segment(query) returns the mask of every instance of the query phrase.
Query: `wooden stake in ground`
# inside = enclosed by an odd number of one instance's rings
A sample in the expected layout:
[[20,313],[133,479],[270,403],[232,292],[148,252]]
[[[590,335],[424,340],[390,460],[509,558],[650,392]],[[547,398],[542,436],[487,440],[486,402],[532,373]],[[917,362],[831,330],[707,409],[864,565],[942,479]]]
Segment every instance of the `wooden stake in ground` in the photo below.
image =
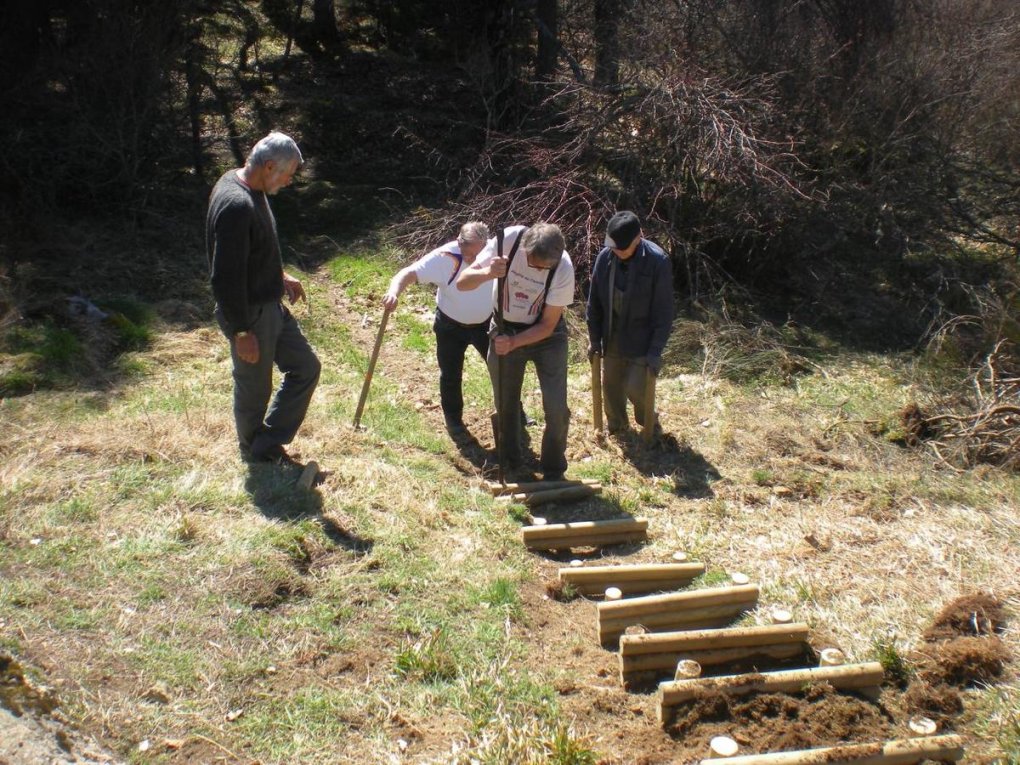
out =
[[391,312],[387,307],[384,311],[371,356],[354,417],[353,425],[355,429],[359,428],[362,415],[367,398],[376,363],[378,358],[389,316]]
[[656,375],[649,367],[646,372],[644,427],[642,435],[645,444],[650,445],[654,439],[656,420],[655,401]]
[[602,358],[600,352],[594,351],[590,360],[591,368],[593,415],[593,424],[596,435],[602,434],[604,426],[603,419],[602,378]]
[[[834,747],[766,754],[738,756],[726,759],[727,765],[910,765],[924,761],[958,761],[963,758],[964,751],[962,738],[956,734],[932,737],[907,739],[861,744],[844,744]],[[717,765],[719,759],[704,759],[699,765]]]
[[319,467],[316,461],[309,461],[304,468],[297,482],[297,486],[302,489],[307,490],[311,489],[319,472]]

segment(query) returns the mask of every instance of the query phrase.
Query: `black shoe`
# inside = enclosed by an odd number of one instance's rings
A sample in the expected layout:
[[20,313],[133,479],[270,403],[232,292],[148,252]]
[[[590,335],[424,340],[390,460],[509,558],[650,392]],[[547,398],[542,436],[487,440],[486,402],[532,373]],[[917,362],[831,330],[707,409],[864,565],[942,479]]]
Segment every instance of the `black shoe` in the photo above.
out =
[[459,420],[447,419],[445,422],[446,429],[449,435],[454,438],[463,437],[467,435],[468,433],[467,429],[463,422]]
[[522,411],[521,418],[522,427],[531,427],[536,426],[537,422],[534,418]]
[[273,444],[265,449],[249,452],[248,461],[258,463],[263,463],[282,464],[286,463],[297,464],[280,444]]
[[565,480],[565,473],[562,471],[557,471],[555,472],[549,472],[543,473],[542,478],[543,482],[561,482]]

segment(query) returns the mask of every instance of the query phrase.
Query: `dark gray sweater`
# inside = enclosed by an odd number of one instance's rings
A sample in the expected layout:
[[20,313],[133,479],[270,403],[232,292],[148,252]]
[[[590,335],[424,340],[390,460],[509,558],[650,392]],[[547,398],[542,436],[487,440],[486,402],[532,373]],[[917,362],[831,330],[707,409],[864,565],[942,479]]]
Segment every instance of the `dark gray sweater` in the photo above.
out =
[[250,328],[255,319],[253,308],[261,304],[280,301],[284,295],[282,262],[275,221],[264,192],[249,189],[238,178],[235,170],[230,170],[218,180],[210,195],[206,223],[206,240],[213,296],[224,317],[230,334]]

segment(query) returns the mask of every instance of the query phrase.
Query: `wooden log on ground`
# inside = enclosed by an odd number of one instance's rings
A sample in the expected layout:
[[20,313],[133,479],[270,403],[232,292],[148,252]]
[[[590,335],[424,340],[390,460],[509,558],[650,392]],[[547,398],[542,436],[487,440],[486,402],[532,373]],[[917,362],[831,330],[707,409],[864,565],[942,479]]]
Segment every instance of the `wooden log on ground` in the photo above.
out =
[[629,627],[636,626],[642,627],[648,632],[658,632],[725,627],[755,606],[754,602],[738,603],[654,614],[648,614],[616,619],[600,619],[598,623],[598,637],[601,645],[614,645]]
[[571,586],[578,592],[585,595],[597,594],[604,591],[607,586],[617,586],[627,595],[645,593],[674,588],[685,585],[706,571],[703,563],[676,563],[674,564],[651,564],[596,566],[577,568],[563,568],[559,570],[558,577],[561,584]]
[[[936,761],[959,761],[964,756],[963,739],[957,735],[944,735],[935,737],[904,739],[862,744],[849,744],[815,749],[755,755],[746,755],[727,758],[727,765],[909,765],[927,760]],[[701,765],[717,765],[719,761],[715,759],[701,760]]]
[[664,724],[671,719],[675,707],[692,699],[705,690],[717,690],[734,696],[761,692],[796,692],[811,684],[827,682],[837,689],[850,690],[875,688],[881,685],[885,674],[879,662],[870,662],[861,664],[733,675],[665,682],[659,684],[659,718]]
[[547,490],[557,488],[567,488],[582,485],[593,485],[601,483],[598,479],[585,478],[577,480],[547,481],[539,481],[512,483],[508,483],[504,486],[498,483],[490,482],[485,483],[489,491],[494,496],[499,496]]
[[538,550],[567,549],[572,547],[591,546],[600,546],[646,540],[648,521],[642,518],[628,518],[600,521],[589,521],[561,524],[522,527],[522,538],[527,548]]
[[807,644],[803,642],[789,642],[764,645],[685,652],[667,652],[624,657],[621,653],[619,658],[621,682],[626,685],[638,678],[650,680],[654,677],[658,679],[672,676],[677,663],[684,660],[695,661],[703,667],[720,666],[751,659],[765,659],[778,660],[791,659],[803,654]]
[[758,585],[742,585],[701,589],[680,593],[673,593],[635,598],[613,604],[599,604],[598,609],[600,618],[615,619],[674,611],[737,603],[756,602],[759,595]]
[[793,658],[806,652],[809,629],[806,624],[767,626],[627,635],[621,636],[619,658],[621,682],[625,685],[637,678],[650,680],[654,677],[670,676],[678,662],[687,659],[696,661],[704,667],[723,665],[755,658],[779,660]]
[[708,630],[650,634],[627,636],[621,640],[620,646],[621,656],[631,656],[669,652],[683,652],[704,651],[725,648],[752,647],[777,643],[798,642],[806,642],[809,635],[809,626],[800,622],[795,624],[744,627],[721,630]]
[[516,502],[530,506],[536,506],[561,501],[574,501],[587,498],[602,492],[602,484],[580,484],[541,491],[535,491],[498,496],[496,501],[511,502]]
[[756,605],[760,589],[755,585],[743,585],[633,598],[613,603],[600,603],[597,607],[597,623],[598,639],[601,644],[609,644],[621,636],[630,625],[641,625],[651,632],[663,632],[711,627],[724,625],[743,612],[751,609]]

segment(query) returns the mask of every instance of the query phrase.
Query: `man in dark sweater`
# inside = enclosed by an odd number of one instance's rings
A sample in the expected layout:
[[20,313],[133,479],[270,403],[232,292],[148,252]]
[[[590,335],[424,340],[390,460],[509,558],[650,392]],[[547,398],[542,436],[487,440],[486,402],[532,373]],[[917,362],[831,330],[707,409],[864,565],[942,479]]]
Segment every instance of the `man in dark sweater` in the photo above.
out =
[[[206,223],[206,240],[217,321],[230,343],[233,363],[235,424],[242,456],[253,461],[278,461],[287,458],[283,446],[291,442],[303,420],[319,377],[321,365],[293,317],[282,301],[285,294],[291,304],[306,296],[300,282],[284,272],[275,221],[267,198],[290,184],[302,161],[300,150],[292,138],[275,131],[256,143],[243,168],[229,170],[218,181],[210,194]],[[274,362],[284,376],[270,406]]]
[[659,246],[643,238],[639,218],[631,211],[619,211],[609,220],[604,248],[598,253],[593,267],[586,315],[589,335],[589,352],[603,355],[603,395],[608,427],[611,434],[621,434],[628,430],[627,399],[634,405],[637,424],[645,426],[645,379],[648,371],[657,376],[662,366],[662,354],[669,336],[674,314],[672,270],[669,258]]

